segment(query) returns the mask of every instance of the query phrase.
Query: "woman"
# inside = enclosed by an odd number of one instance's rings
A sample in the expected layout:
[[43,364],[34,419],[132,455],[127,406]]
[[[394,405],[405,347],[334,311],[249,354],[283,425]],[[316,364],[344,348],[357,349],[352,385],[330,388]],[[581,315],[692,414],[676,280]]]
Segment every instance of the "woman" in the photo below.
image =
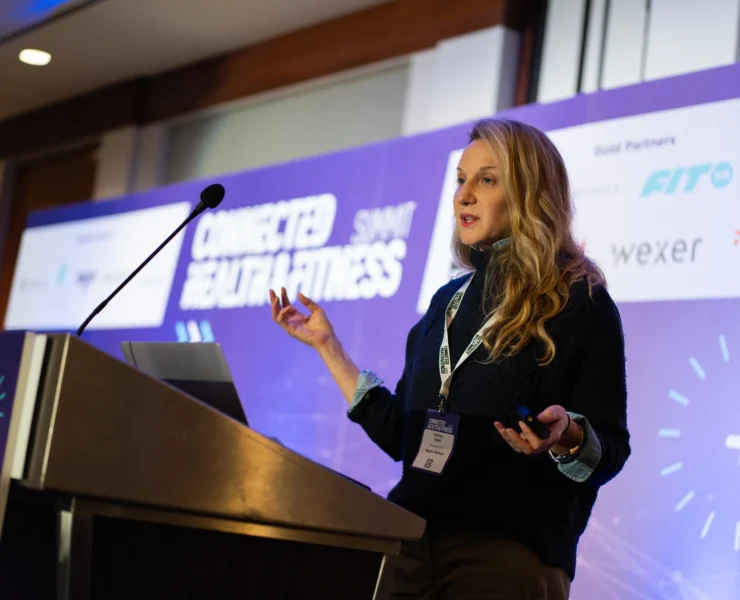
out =
[[[289,303],[284,290],[280,299],[271,291],[273,318],[294,338],[317,349],[350,404],[349,417],[363,427],[371,439],[395,460],[403,460],[403,476],[387,498],[428,520],[423,540],[404,545],[394,579],[392,598],[483,598],[566,600],[575,571],[577,541],[586,527],[599,487],[619,473],[630,453],[626,416],[625,358],[620,318],[599,269],[584,256],[571,231],[572,209],[566,168],[558,151],[544,133],[520,122],[487,118],[475,124],[459,164],[454,206],[456,225],[453,247],[458,261],[473,272],[450,282],[437,291],[425,316],[412,328],[407,341],[405,370],[393,394],[372,372],[360,371],[344,351],[322,309],[302,294],[299,298],[310,314],[304,315]],[[520,417],[522,408],[531,411],[547,431],[538,434]]]

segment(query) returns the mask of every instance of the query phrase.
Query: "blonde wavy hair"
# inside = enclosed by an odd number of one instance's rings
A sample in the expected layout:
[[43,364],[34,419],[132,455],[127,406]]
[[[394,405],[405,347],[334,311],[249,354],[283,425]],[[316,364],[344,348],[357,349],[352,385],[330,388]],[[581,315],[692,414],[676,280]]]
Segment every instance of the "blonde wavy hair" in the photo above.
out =
[[[605,278],[601,270],[587,258],[572,234],[573,209],[567,172],[559,151],[543,132],[529,125],[511,120],[488,118],[476,122],[469,136],[469,142],[479,140],[486,144],[498,162],[500,179],[504,187],[509,214],[511,243],[505,245],[487,267],[483,306],[489,317],[495,317],[493,325],[485,332],[484,342],[492,361],[513,356],[535,339],[544,345],[544,355],[538,359],[540,365],[550,364],[555,357],[556,347],[546,328],[546,323],[564,308],[569,298],[571,284],[579,280],[586,280],[590,295],[595,285],[605,285]],[[452,250],[460,266],[472,269],[471,248],[461,242],[456,227]]]

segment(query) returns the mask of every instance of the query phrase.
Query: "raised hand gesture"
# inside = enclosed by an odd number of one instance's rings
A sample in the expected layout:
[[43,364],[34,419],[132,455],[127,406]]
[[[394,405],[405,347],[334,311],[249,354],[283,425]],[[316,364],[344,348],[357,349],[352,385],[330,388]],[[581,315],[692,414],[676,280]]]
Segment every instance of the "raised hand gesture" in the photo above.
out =
[[269,290],[272,309],[273,320],[277,323],[291,336],[315,349],[319,349],[334,337],[334,330],[324,311],[314,302],[299,292],[298,299],[309,312],[306,316],[289,302],[285,288],[281,288],[281,298],[273,290]]

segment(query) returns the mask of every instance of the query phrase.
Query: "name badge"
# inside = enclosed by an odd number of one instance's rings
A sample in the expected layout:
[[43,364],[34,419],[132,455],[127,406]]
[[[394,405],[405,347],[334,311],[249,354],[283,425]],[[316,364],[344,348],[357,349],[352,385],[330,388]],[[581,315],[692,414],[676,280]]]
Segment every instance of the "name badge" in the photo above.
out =
[[411,466],[415,469],[439,475],[442,473],[452,453],[459,423],[459,415],[444,413],[434,410],[427,410],[426,423],[419,451]]

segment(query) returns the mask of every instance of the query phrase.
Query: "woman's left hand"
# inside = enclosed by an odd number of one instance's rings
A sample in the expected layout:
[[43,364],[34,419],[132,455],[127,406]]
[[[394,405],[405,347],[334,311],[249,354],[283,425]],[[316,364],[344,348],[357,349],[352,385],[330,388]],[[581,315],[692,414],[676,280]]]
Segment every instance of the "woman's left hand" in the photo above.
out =
[[[570,447],[574,447],[578,443],[577,439],[571,445],[570,440],[563,439],[568,436],[566,430],[569,423],[569,419],[564,407],[557,405],[552,405],[536,416],[540,421],[548,427],[550,434],[548,438],[544,439],[539,438],[523,421],[518,422],[522,433],[517,433],[514,429],[505,427],[499,422],[495,422],[495,427],[504,439],[515,451],[525,454],[536,454],[548,451],[557,446],[556,450],[564,450]],[[571,420],[571,427],[581,428]],[[560,446],[561,439],[566,448]]]

